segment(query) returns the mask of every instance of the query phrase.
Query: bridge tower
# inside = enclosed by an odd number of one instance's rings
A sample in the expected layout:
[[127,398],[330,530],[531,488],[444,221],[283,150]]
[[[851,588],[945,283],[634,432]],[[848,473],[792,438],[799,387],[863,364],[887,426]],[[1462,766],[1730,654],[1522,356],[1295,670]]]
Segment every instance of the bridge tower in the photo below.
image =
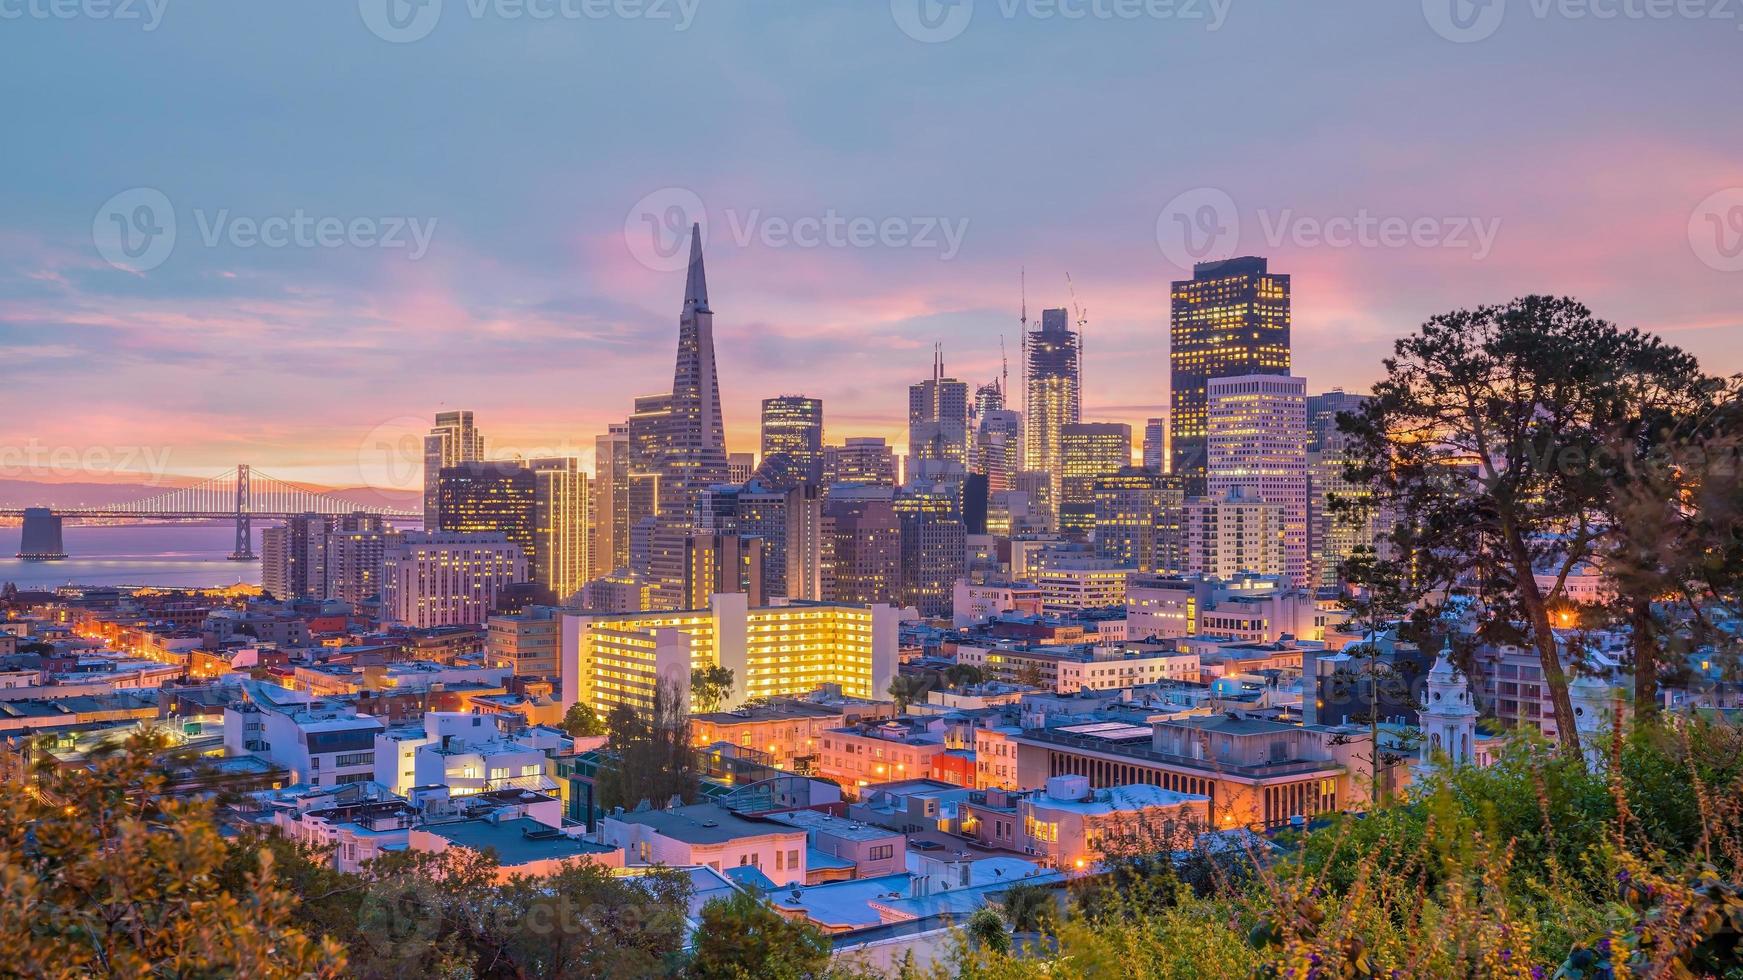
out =
[[62,518],[45,507],[24,509],[20,549],[15,557],[31,561],[51,561],[65,559],[62,532]]
[[237,480],[235,498],[235,543],[233,551],[227,558],[233,561],[252,561],[258,559],[252,549],[251,518],[251,492],[250,469],[247,464],[242,464],[237,467]]

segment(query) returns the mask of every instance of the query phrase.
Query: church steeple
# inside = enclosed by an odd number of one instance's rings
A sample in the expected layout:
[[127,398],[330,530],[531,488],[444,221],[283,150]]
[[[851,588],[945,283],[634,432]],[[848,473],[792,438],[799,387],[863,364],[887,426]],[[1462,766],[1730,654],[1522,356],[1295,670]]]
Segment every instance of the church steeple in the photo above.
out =
[[1452,662],[1450,636],[1428,675],[1423,707],[1420,713],[1420,726],[1424,737],[1421,747],[1421,761],[1426,765],[1433,765],[1437,753],[1443,754],[1455,765],[1473,762],[1477,712],[1466,675]]

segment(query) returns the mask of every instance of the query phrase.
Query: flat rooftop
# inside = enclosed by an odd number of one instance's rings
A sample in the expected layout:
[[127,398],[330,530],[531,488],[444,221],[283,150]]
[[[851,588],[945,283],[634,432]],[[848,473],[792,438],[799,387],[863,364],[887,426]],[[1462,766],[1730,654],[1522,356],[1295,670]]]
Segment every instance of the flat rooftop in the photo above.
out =
[[420,829],[446,840],[451,844],[480,852],[494,851],[502,866],[512,866],[538,861],[610,853],[618,849],[563,835],[559,830],[525,817],[497,821],[479,820],[425,826]]

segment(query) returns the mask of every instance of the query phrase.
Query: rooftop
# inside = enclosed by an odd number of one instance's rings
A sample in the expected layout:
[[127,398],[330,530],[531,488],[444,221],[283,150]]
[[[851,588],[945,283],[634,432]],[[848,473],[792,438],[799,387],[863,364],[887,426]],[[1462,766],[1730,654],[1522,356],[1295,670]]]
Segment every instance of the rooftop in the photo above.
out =
[[699,803],[665,809],[640,810],[608,815],[606,819],[628,824],[644,826],[666,837],[694,845],[719,844],[747,837],[767,836],[773,834],[787,835],[802,832],[795,827],[742,817],[714,803]]
[[453,845],[480,852],[493,851],[503,866],[525,865],[536,861],[609,853],[617,849],[564,835],[560,830],[524,817],[518,817],[499,821],[479,820],[433,825],[421,828],[426,832],[445,839]]

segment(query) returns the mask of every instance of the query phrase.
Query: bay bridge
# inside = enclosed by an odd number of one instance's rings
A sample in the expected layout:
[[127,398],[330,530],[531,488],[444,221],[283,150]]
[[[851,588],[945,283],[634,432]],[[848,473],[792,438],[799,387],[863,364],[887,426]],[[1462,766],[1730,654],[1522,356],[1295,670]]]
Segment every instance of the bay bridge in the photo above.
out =
[[256,559],[252,546],[252,519],[286,519],[306,515],[338,516],[361,513],[392,519],[422,521],[422,512],[362,504],[331,493],[324,493],[252,471],[248,465],[240,465],[224,474],[135,501],[89,507],[0,507],[0,516],[24,517],[19,557],[45,559],[65,557],[61,537],[61,521],[66,518],[130,518],[192,520],[232,520],[235,525],[235,548],[228,558],[239,561]]

